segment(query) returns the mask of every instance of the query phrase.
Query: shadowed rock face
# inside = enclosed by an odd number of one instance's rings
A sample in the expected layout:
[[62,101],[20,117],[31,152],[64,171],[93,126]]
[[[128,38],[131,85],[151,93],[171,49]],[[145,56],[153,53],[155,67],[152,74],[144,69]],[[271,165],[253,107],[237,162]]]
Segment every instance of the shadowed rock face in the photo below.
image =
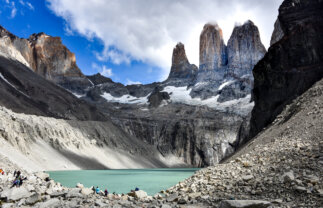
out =
[[231,36],[228,42],[227,50],[228,56],[228,68],[230,72],[241,76],[247,74],[251,74],[253,66],[263,57],[266,52],[265,48],[261,42],[259,33],[258,29],[253,22],[249,20],[241,26],[237,26],[235,27]]
[[318,0],[306,1],[308,0],[285,0],[279,8],[279,13],[278,20],[284,35],[281,39],[269,48],[268,52],[265,56],[255,67],[253,71],[254,77],[254,87],[253,91],[255,106],[252,112],[251,127],[250,133],[253,137],[273,121],[278,114],[282,111],[283,107],[312,86],[317,81],[323,77],[323,18],[323,2]]
[[284,35],[284,31],[283,33],[279,20],[277,19],[274,25],[274,30],[271,37],[270,46],[274,44],[280,40]]
[[200,70],[211,70],[218,69],[227,64],[227,58],[226,47],[224,43],[223,38],[222,31],[217,24],[206,24],[203,29],[200,36]]

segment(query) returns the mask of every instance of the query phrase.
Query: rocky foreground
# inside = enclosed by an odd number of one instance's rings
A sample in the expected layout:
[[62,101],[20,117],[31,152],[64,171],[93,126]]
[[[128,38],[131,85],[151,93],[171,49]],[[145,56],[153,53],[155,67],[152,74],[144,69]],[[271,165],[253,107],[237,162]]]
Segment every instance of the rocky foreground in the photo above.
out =
[[38,173],[30,174],[24,171],[22,175],[29,177],[20,188],[10,188],[13,177],[12,173],[17,167],[5,158],[1,158],[0,166],[8,173],[0,177],[0,204],[4,207],[22,207],[26,206],[41,207],[165,207],[261,207],[323,207],[323,186],[322,182],[323,158],[323,128],[323,79],[305,93],[284,109],[271,126],[266,129],[228,160],[229,162],[200,170],[193,176],[167,190],[153,196],[148,196],[144,191],[140,191],[122,196],[110,194],[106,197],[102,195],[93,193],[92,189],[83,187],[80,183],[76,188],[67,188],[52,180],[45,180],[49,176],[44,173]]

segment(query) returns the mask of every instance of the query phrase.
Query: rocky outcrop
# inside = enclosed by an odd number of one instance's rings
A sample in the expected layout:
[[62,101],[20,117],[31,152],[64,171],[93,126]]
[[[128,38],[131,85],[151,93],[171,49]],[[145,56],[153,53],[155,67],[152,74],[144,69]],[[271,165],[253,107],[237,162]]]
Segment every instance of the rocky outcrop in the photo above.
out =
[[225,44],[223,40],[223,36],[221,28],[216,24],[207,23],[204,27],[201,33],[200,38],[200,59],[199,70],[212,70],[219,69],[224,66],[227,65],[227,55],[226,48]]
[[323,14],[322,16],[323,3],[318,0],[309,1],[303,0],[285,0],[279,8],[279,14],[278,18],[281,28],[284,33],[284,37],[278,42],[270,47],[267,54],[255,67],[253,71],[254,77],[254,85],[253,94],[255,106],[252,112],[250,136],[254,136],[273,121],[277,115],[281,112],[285,105],[289,103],[295,98],[312,86],[317,81],[323,77],[323,54],[322,50],[323,44],[323,38],[321,34],[323,33]]
[[[194,65],[190,64],[186,56],[184,45],[182,43],[178,43],[174,49],[173,52],[172,60],[172,64],[169,76],[167,80],[165,81],[167,84],[174,85],[187,85],[193,81],[195,77],[198,70],[198,68]],[[178,82],[177,84],[175,83]]]
[[274,30],[271,37],[270,46],[274,44],[280,40],[284,35],[284,33],[281,27],[279,19],[278,18],[275,22],[274,26]]
[[233,31],[231,36],[228,42],[227,50],[228,58],[228,72],[235,74],[240,77],[244,75],[251,75],[253,66],[256,65],[259,60],[263,57],[266,52],[266,50],[262,43],[261,44],[260,35],[258,29],[252,21],[248,20],[247,22],[240,26],[236,26]]
[[[33,34],[27,39],[20,38],[12,34],[2,27],[0,25],[0,40],[3,44],[0,45],[0,55],[14,59],[19,61],[32,69],[33,71],[51,81],[67,89],[80,94],[84,94],[84,88],[92,86],[91,82],[82,74],[76,63],[75,55],[66,48],[59,37],[54,37],[47,35],[44,33]],[[1,48],[5,48],[6,50],[1,49]]]

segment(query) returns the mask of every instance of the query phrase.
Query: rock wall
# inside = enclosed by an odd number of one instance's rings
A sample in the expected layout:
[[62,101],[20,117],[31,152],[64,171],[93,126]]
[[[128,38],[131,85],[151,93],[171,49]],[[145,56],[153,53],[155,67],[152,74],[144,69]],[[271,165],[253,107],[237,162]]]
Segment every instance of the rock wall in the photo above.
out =
[[[12,34],[2,27],[0,25],[0,40],[3,44],[0,46],[0,53],[3,51],[4,56],[17,60],[29,67],[36,73],[57,84],[62,86],[67,89],[80,94],[84,93],[83,89],[92,86],[92,84],[83,74],[76,64],[75,54],[69,51],[62,43],[60,37],[54,37],[47,35],[44,33],[33,34],[27,39],[20,38]],[[5,48],[7,50],[3,50],[1,48]]]
[[219,69],[227,64],[227,56],[226,47],[223,38],[222,30],[221,29],[217,24],[212,24],[210,23],[205,25],[201,33],[200,38],[200,63],[199,70],[210,70]]
[[255,106],[252,112],[250,135],[254,136],[274,120],[277,115],[281,112],[285,105],[289,103],[295,98],[311,87],[314,83],[323,77],[323,34],[323,5],[322,1],[316,0],[309,1],[303,0],[285,0],[279,8],[279,14],[278,19],[284,35],[280,41],[270,47],[267,54],[255,67],[253,71],[254,77],[254,85],[253,94]]
[[253,66],[256,65],[259,60],[263,57],[266,52],[266,50],[262,43],[261,44],[260,35],[258,29],[251,20],[240,26],[236,26],[233,31],[231,36],[228,42],[227,50],[228,58],[228,68],[230,73],[234,73],[238,76],[248,75],[249,73],[251,76]]
[[[184,45],[182,43],[178,43],[174,49],[173,51],[172,60],[172,64],[169,76],[167,80],[165,82],[170,83],[168,82],[172,82],[176,85],[187,85],[192,82],[195,78],[198,69],[195,65],[191,65],[188,60],[186,56]],[[177,84],[176,83],[176,82],[182,82]]]

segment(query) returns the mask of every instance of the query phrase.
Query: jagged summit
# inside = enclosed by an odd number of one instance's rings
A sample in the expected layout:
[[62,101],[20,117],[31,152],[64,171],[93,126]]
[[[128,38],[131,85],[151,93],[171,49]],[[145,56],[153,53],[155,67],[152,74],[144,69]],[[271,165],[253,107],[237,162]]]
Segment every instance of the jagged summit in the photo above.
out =
[[251,75],[251,72],[254,65],[263,57],[266,52],[265,48],[261,42],[259,31],[257,27],[250,19],[242,25],[234,27],[232,34],[228,42],[227,50],[228,58],[228,68],[230,72],[242,76],[246,74]]
[[[174,47],[173,51],[172,60],[172,64],[169,76],[166,82],[176,81],[176,84],[182,84],[188,85],[187,80],[191,81],[195,77],[197,70],[198,70],[196,66],[192,64],[190,64],[187,58],[184,45],[180,42]],[[180,83],[179,83],[177,79],[186,79],[184,80],[185,84],[180,81]]]
[[178,43],[177,44],[173,50],[172,61],[172,66],[177,66],[184,63],[184,62],[188,62],[188,60],[186,56],[186,55],[184,46],[185,45],[180,42]]
[[221,68],[221,67],[226,65],[227,63],[226,47],[223,38],[223,34],[221,28],[216,24],[207,23],[203,28],[203,29],[200,36],[200,70],[211,70]]

